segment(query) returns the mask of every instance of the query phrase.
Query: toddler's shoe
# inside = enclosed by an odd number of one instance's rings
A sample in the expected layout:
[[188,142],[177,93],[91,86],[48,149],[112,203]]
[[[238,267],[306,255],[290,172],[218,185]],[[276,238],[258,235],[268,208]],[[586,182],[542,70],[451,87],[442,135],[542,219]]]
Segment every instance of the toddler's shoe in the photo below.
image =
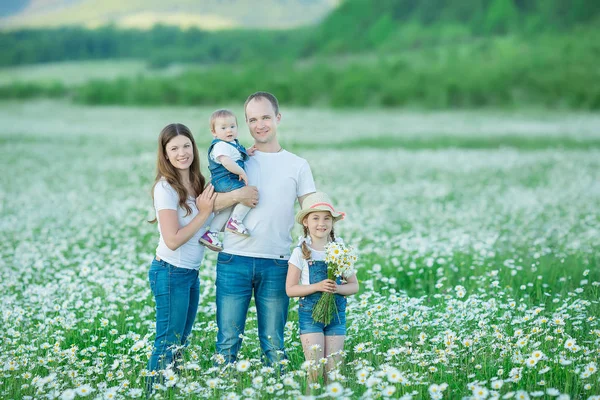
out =
[[249,232],[246,228],[243,223],[239,221],[232,218],[230,218],[227,222],[226,227],[225,225],[225,230],[242,236],[250,236]]
[[210,249],[214,251],[219,252],[223,250],[223,246],[221,242],[218,237],[218,232],[206,231],[199,240],[199,243]]

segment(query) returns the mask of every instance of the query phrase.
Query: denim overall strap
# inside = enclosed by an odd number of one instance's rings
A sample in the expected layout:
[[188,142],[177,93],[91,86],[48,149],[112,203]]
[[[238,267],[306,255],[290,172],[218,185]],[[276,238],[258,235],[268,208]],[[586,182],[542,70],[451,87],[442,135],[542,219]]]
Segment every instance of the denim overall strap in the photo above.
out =
[[223,165],[216,162],[211,159],[210,154],[215,144],[219,142],[223,142],[228,144],[237,149],[240,153],[241,159],[236,161],[237,165],[244,169],[244,163],[249,157],[247,152],[244,146],[239,143],[237,139],[231,142],[226,142],[219,139],[214,139],[211,143],[208,149],[208,167],[211,174],[211,179],[216,180],[231,173]]

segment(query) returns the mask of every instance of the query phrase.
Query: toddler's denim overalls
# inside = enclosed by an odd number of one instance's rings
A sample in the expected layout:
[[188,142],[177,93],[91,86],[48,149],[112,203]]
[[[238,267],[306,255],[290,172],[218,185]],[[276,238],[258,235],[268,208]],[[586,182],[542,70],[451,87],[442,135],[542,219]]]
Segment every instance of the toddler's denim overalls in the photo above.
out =
[[228,170],[221,164],[214,162],[210,156],[210,154],[215,144],[219,142],[223,142],[232,146],[240,152],[242,158],[236,161],[237,165],[244,169],[244,163],[249,157],[245,148],[239,143],[237,139],[231,142],[226,142],[219,139],[214,139],[208,149],[208,159],[209,165],[208,165],[211,175],[211,182],[216,192],[229,192],[245,186],[244,180],[240,181],[238,175],[234,174]]

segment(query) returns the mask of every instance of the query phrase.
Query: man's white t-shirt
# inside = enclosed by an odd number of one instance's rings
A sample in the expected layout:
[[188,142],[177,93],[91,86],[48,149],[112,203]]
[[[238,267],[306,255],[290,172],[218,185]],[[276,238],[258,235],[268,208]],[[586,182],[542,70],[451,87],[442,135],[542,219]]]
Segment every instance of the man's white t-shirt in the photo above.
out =
[[233,146],[226,142],[222,141],[216,143],[213,147],[209,155],[212,160],[219,164],[223,164],[217,158],[224,155],[232,159],[234,162],[242,159],[241,153]]
[[224,234],[224,253],[251,257],[288,260],[290,253],[290,247],[292,242],[291,231],[295,222],[294,218],[295,214],[294,208],[297,198],[316,191],[313,177],[308,162],[304,159],[284,150],[276,153],[268,153],[257,151],[245,163],[249,184],[257,187],[259,192],[259,204],[248,213],[244,220],[244,224],[251,234],[248,238],[228,232]]
[[[158,223],[158,228],[160,236],[156,254],[159,258],[177,267],[189,269],[198,269],[203,259],[205,247],[199,244],[198,240],[206,230],[207,224],[197,232],[185,243],[175,250],[169,249],[163,239],[160,228],[160,224],[159,211],[164,209],[177,210],[179,226],[184,227],[199,213],[193,197],[188,197],[186,202],[190,207],[193,212],[185,217],[186,209],[179,207],[179,197],[177,193],[167,181],[162,179],[154,186],[154,206]],[[209,217],[207,223],[211,222]]]
[[[303,258],[302,249],[299,247],[295,247],[293,251],[288,262],[296,267],[301,270],[301,276],[300,283],[303,285],[310,285],[309,272],[309,266],[307,260]],[[311,252],[311,259],[314,261],[321,261],[325,260],[326,255],[325,251],[320,251],[310,248]]]

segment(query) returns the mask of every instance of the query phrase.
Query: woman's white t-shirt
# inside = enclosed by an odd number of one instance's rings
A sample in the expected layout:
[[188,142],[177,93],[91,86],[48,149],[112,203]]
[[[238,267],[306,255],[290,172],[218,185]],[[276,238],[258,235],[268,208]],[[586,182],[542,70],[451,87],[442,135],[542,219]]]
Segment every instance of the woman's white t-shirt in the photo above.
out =
[[177,267],[189,269],[198,269],[203,259],[205,247],[199,244],[198,240],[208,228],[209,219],[201,229],[197,232],[185,243],[175,250],[169,249],[163,239],[160,228],[159,210],[177,210],[178,220],[180,227],[186,226],[198,213],[194,198],[190,196],[186,202],[190,207],[192,211],[189,215],[185,216],[186,212],[184,208],[179,207],[179,197],[177,193],[167,181],[162,179],[154,186],[154,204],[160,237],[158,246],[156,250],[156,255],[161,259]]
[[[310,285],[309,272],[309,268],[307,260],[303,258],[302,250],[301,247],[297,247],[293,250],[288,262],[301,270],[301,276],[300,283],[303,285]],[[311,257],[313,261],[321,261],[325,260],[325,251],[320,251],[310,248],[311,252]]]

